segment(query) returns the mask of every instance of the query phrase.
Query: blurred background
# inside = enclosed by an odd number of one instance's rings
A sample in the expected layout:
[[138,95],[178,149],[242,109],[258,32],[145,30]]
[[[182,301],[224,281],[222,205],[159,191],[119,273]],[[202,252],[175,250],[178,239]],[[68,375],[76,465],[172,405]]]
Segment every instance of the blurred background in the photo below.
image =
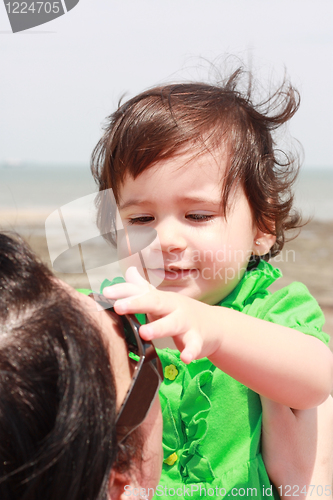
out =
[[[0,229],[17,231],[24,236],[45,262],[50,263],[45,235],[45,219],[60,206],[95,191],[89,168],[90,155],[101,134],[104,120],[114,110],[123,95],[126,99],[149,87],[160,83],[185,80],[215,81],[215,67],[223,72],[230,62],[229,55],[239,59],[252,69],[264,88],[275,87],[286,74],[301,93],[301,106],[287,132],[303,146],[303,167],[296,188],[296,204],[311,221],[272,263],[283,270],[284,276],[275,286],[280,287],[294,280],[303,281],[320,303],[326,316],[326,331],[333,335],[333,197],[333,4],[331,0],[281,0],[274,2],[262,0],[133,0],[80,0],[76,7],[64,15],[46,24],[15,34],[11,31],[4,4],[0,3]],[[73,286],[90,286],[83,273],[60,275]]]

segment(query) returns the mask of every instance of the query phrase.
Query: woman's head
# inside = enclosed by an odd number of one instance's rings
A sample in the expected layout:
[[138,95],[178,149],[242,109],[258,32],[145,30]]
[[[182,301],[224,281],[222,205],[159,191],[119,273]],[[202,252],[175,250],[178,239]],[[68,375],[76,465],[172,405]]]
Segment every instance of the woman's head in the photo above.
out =
[[[158,163],[192,151],[193,156],[208,151],[214,154],[222,148],[227,151],[228,159],[227,169],[221,183],[221,198],[223,210],[227,213],[229,199],[234,185],[241,185],[250,204],[255,222],[262,231],[276,235],[276,241],[270,255],[276,255],[283,247],[285,230],[295,227],[299,224],[299,217],[291,213],[292,203],[291,185],[297,174],[298,164],[290,157],[280,158],[272,137],[272,132],[291,118],[299,107],[298,93],[286,82],[269,98],[258,104],[253,103],[253,92],[250,75],[246,92],[240,89],[244,75],[240,68],[230,78],[220,85],[214,86],[202,83],[176,84],[153,88],[131,99],[120,107],[111,117],[104,135],[94,150],[92,161],[92,170],[100,190],[112,188],[118,203],[120,188],[127,176],[135,178]],[[101,224],[107,219],[107,208],[103,207],[99,215]]]
[[[119,450],[117,442],[115,421],[121,398],[126,392],[125,384],[130,383],[131,375],[122,369],[128,362],[127,350],[112,318],[106,319],[106,311],[94,314],[89,308],[88,298],[81,299],[79,295],[56,280],[47,268],[41,264],[22,241],[0,233],[0,484],[0,498],[5,499],[45,498],[52,499],[106,499],[110,488],[110,474],[125,474],[131,467],[140,466],[136,459],[141,453],[141,433],[135,431]],[[116,356],[111,351],[117,348]]]

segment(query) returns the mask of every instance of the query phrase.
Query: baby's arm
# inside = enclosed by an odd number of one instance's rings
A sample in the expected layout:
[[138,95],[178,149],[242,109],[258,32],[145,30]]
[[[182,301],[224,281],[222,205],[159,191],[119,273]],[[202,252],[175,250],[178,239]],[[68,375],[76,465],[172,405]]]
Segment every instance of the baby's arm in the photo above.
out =
[[[333,363],[331,351],[318,339],[289,328],[248,316],[239,312],[221,307],[213,307],[209,317],[213,319],[215,328],[219,325],[223,325],[222,329],[223,335],[219,348],[209,356],[215,365],[256,392],[288,407],[299,409],[311,408],[323,402],[328,396],[332,388]],[[217,330],[213,335],[218,335]]]
[[265,464],[271,480],[277,488],[283,500],[295,496],[304,499],[332,498],[333,454],[333,401],[331,395],[325,402],[316,408],[304,410],[293,410],[262,397],[263,414],[262,451]]
[[120,284],[104,290],[106,296],[116,299],[122,297],[128,298],[116,302],[115,309],[118,314],[133,313],[147,313],[151,323],[140,327],[140,335],[147,340],[173,335],[177,347],[181,352],[181,359],[187,363],[197,358],[208,357],[215,365],[234,378],[261,395],[289,407],[300,409],[310,408],[323,402],[331,392],[333,367],[332,353],[321,341],[298,331],[252,317],[228,308],[211,306],[180,294],[159,291],[148,285],[134,268],[130,268],[126,276],[128,283]]

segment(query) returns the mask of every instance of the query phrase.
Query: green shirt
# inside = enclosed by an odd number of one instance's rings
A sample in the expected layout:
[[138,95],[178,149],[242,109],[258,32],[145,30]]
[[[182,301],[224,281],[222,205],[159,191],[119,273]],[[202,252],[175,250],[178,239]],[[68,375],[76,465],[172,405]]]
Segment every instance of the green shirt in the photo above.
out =
[[[182,362],[178,351],[166,349],[158,351],[164,369],[165,379],[160,390],[160,398],[163,416],[163,438],[164,460],[162,475],[155,498],[189,498],[200,499],[204,496],[260,499],[272,496],[279,498],[276,490],[271,486],[261,454],[261,424],[262,410],[259,395],[214,366],[207,358],[194,361],[188,365]],[[240,311],[251,316],[292,328],[316,337],[328,344],[329,336],[322,332],[324,317],[316,301],[302,283],[294,283],[272,294],[266,289],[283,274],[263,260],[257,267],[247,272],[232,292],[217,305]],[[106,280],[101,288],[112,283]]]

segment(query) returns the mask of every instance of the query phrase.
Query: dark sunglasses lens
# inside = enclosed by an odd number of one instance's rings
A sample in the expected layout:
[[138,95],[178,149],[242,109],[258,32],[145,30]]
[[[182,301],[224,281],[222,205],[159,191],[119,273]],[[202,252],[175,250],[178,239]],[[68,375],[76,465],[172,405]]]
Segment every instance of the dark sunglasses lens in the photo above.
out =
[[145,363],[141,368],[125,403],[117,420],[117,430],[119,431],[120,437],[126,435],[141,424],[144,420],[153,402],[159,388],[160,382],[160,378],[154,367],[151,363]]
[[163,369],[161,362],[158,356],[156,354],[156,358],[155,358],[151,361],[156,369],[160,376],[162,381],[164,380],[164,376]]
[[[164,379],[163,368],[154,346],[152,342],[146,341],[140,339],[139,341],[145,357],[145,365],[147,362],[151,362],[159,374],[162,380]],[[123,322],[126,341],[129,349],[130,353],[139,354],[138,341],[135,335],[133,330],[130,325],[130,324],[125,316],[123,316]],[[139,336],[138,329],[136,334]],[[135,357],[131,359],[136,359]]]
[[[124,329],[124,334],[126,342],[129,348],[129,351],[138,354],[138,345],[136,337],[130,324],[128,320],[125,316],[120,316]],[[115,300],[108,299],[101,294],[91,293],[89,297],[93,298],[101,307],[107,311],[111,311],[112,313],[116,315],[115,310],[114,312],[113,307]]]
[[130,351],[136,353],[134,354],[138,354],[138,343],[134,332],[129,322],[125,316],[121,316],[122,319],[124,330],[125,339]]

